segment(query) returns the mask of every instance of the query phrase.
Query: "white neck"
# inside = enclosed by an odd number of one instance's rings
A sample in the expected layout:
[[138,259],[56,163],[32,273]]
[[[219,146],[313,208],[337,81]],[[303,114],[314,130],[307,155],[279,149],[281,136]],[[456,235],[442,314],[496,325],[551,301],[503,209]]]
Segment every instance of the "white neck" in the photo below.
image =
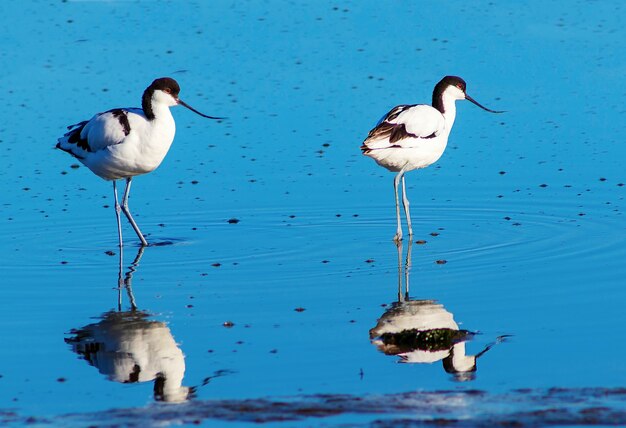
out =
[[152,105],[152,110],[157,121],[167,120],[173,117],[170,110],[169,106],[165,104],[153,102]]
[[445,131],[446,135],[449,135],[455,120],[456,116],[456,100],[459,98],[447,92],[443,92],[442,98],[444,109],[443,115],[445,120]]

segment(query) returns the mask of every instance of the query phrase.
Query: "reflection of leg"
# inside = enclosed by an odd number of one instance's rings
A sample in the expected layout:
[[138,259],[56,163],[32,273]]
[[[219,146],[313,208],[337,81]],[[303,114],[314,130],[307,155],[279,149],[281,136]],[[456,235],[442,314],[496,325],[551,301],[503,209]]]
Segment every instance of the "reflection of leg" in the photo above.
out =
[[398,301],[401,302],[403,301],[402,286],[402,241],[397,241],[396,244],[397,249],[398,265]]
[[401,170],[394,179],[394,189],[395,203],[397,222],[397,231],[394,237],[394,241],[399,242],[402,240],[402,234],[401,223],[400,212],[398,192],[398,186],[401,179],[402,179],[403,173]]
[[137,309],[136,303],[132,288],[132,277],[137,268],[145,249],[145,246],[141,246],[139,249],[137,254],[134,260],[130,266],[128,271],[126,274],[124,281],[130,304],[133,311]]
[[121,208],[124,213],[128,219],[130,223],[140,240],[143,246],[147,246],[148,244],[142,233],[133,218],[129,210],[128,205],[128,201],[129,195],[132,179],[130,176],[127,180],[126,186],[123,199]]
[[114,197],[115,205],[115,209],[118,229],[119,247],[119,258],[118,281],[118,310],[121,311],[122,307],[122,299],[121,290],[123,282],[123,246],[121,226],[120,210],[121,210],[118,200],[116,184],[116,180],[113,180]]
[[409,284],[411,264],[411,258],[412,240],[409,240],[407,249],[407,253],[405,265],[405,299],[409,301],[410,284]]
[[413,234],[411,222],[411,218],[409,208],[409,201],[406,195],[405,180],[404,174],[402,174],[402,197],[403,205],[407,222],[408,228],[409,238],[412,238]]

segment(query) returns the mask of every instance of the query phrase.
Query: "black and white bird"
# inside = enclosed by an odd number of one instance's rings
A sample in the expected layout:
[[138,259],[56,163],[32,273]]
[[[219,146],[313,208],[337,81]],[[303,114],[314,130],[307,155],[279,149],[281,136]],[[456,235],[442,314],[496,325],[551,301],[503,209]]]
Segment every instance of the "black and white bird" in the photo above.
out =
[[370,132],[360,148],[364,155],[372,158],[380,165],[389,170],[397,173],[394,180],[394,184],[397,224],[397,231],[393,239],[398,242],[402,239],[402,233],[398,192],[398,185],[402,182],[402,200],[410,238],[413,234],[408,201],[406,194],[404,174],[409,171],[426,167],[437,161],[443,155],[456,115],[455,101],[466,99],[488,112],[497,113],[503,112],[488,109],[477,102],[466,93],[466,82],[457,76],[445,76],[434,88],[432,99],[432,106],[423,104],[401,105],[394,107]]
[[[175,133],[175,122],[170,110],[172,106],[181,105],[206,118],[213,119],[224,119],[218,117],[208,116],[194,109],[179,98],[180,87],[174,79],[167,77],[154,80],[143,93],[142,108],[118,108],[97,114],[90,119],[68,127],[69,131],[63,137],[59,138],[56,147],[71,154],[98,176],[113,183],[119,242],[121,248],[123,245],[120,216],[120,211],[124,213],[140,240],[143,247],[148,243],[134,220],[129,210],[128,201],[132,177],[153,171],[161,164],[173,141]],[[116,181],[120,179],[126,179],[126,185],[121,206],[118,201]]]

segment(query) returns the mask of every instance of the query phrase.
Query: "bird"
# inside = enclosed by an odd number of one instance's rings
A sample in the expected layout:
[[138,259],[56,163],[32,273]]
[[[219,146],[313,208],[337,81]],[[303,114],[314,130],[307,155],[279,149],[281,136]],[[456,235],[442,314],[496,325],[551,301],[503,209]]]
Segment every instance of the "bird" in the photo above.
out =
[[466,82],[458,76],[446,76],[434,86],[431,105],[421,104],[399,105],[390,110],[369,133],[360,147],[362,154],[375,160],[377,164],[397,174],[394,179],[394,186],[397,227],[394,241],[398,242],[402,240],[398,187],[401,181],[402,187],[402,200],[410,238],[413,234],[408,201],[405,185],[405,173],[417,169],[425,168],[437,161],[443,155],[456,115],[456,100],[467,100],[490,113],[505,113],[485,108],[466,93]]
[[[205,118],[217,120],[226,118],[205,115],[179,99],[180,85],[171,77],[162,77],[154,80],[143,92],[141,108],[116,108],[96,114],[90,119],[67,127],[68,131],[58,141],[56,148],[65,151],[77,159],[95,174],[105,180],[113,182],[114,197],[120,249],[123,245],[120,212],[124,213],[141,242],[141,247],[149,244],[131,215],[128,204],[129,195],[133,177],[151,172],[161,164],[173,141],[175,134],[175,122],[169,107],[181,105]],[[117,183],[119,179],[125,179],[126,183],[121,205],[118,200]]]

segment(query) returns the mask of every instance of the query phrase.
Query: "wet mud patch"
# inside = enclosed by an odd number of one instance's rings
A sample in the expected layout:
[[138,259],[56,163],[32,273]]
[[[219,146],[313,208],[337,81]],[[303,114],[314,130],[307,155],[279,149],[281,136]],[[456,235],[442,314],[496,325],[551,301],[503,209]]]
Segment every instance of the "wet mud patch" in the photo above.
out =
[[93,426],[104,427],[127,426],[164,426],[186,424],[198,424],[212,420],[247,423],[312,423],[316,420],[341,424],[350,418],[350,426],[399,427],[445,425],[460,427],[521,426],[604,425],[621,425],[626,423],[626,388],[553,388],[549,389],[519,389],[506,393],[492,394],[479,390],[423,392],[412,392],[382,395],[358,395],[324,394],[305,396],[236,400],[212,400],[194,401],[179,405],[151,405],[146,407],[109,410],[100,412],[74,413],[54,417],[22,416],[10,410],[0,411],[0,423],[10,425],[35,423],[41,426]]
[[155,239],[151,241],[149,241],[149,247],[156,247],[171,246],[183,244],[189,241],[180,238],[163,238],[159,239]]

